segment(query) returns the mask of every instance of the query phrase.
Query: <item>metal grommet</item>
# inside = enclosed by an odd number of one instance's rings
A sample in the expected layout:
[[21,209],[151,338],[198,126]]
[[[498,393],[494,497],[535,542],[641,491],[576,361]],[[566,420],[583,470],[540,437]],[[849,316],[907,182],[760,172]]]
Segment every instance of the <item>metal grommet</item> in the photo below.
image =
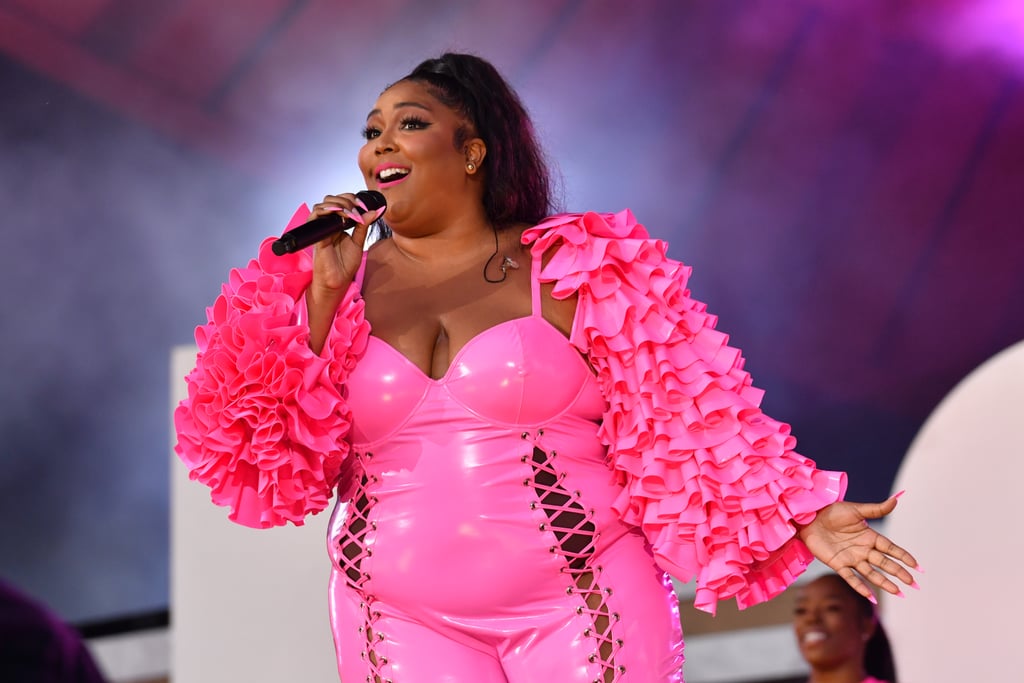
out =
[[524,440],[529,438],[529,433],[524,431],[521,435],[521,438],[524,439]]

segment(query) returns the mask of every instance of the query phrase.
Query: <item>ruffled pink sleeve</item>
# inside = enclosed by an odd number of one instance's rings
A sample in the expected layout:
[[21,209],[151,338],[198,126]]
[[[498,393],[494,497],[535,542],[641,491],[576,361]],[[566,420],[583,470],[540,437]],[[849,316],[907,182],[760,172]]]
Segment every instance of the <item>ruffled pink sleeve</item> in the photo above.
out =
[[[250,527],[265,528],[290,522],[301,526],[306,515],[326,509],[347,452],[350,412],[340,388],[365,347],[370,328],[363,318],[363,304],[354,284],[340,307],[321,357],[310,350],[303,295],[312,278],[312,258],[306,251],[277,257],[271,250],[272,237],[261,244],[257,260],[232,271],[219,296],[207,312],[208,323],[195,329],[198,354],[195,369],[186,377],[188,396],[175,410],[176,452],[190,469],[190,477],[210,487],[213,502],[230,508],[229,519]],[[288,227],[301,223],[309,211],[300,206]]]
[[615,214],[562,215],[550,219],[523,234],[535,258],[548,255],[541,279],[555,283],[554,297],[580,296],[570,341],[588,356],[610,405],[601,426],[601,438],[609,447],[609,461],[624,487],[614,507],[624,521],[642,528],[661,567],[683,582],[696,578],[696,607],[714,613],[718,600],[735,597],[740,608],[772,598],[795,580],[813,558],[796,534],[795,524],[809,524],[818,510],[845,495],[845,474],[817,469],[812,461],[796,453],[789,426],[769,418],[758,408],[763,392],[753,387],[738,349],[727,346],[728,337],[715,329],[716,319],[685,287],[691,269],[666,257],[666,243],[652,239],[628,210]]

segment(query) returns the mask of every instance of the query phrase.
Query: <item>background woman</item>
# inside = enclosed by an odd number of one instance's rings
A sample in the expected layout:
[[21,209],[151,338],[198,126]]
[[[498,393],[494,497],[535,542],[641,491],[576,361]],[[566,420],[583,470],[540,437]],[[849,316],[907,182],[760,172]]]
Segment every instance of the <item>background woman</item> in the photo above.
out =
[[898,683],[890,644],[872,603],[854,590],[836,574],[827,574],[799,588],[794,608],[794,629],[801,655],[812,669],[808,683]]

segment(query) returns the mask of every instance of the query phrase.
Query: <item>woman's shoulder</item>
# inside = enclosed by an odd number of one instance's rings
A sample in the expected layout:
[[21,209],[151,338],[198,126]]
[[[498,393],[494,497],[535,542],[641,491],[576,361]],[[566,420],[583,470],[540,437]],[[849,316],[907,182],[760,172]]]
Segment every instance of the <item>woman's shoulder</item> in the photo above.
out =
[[616,212],[603,212],[595,211],[559,213],[548,217],[523,232],[523,243],[528,243],[545,238],[559,237],[578,244],[593,238],[636,238],[647,239],[649,235],[645,227],[637,221],[631,210],[627,208]]

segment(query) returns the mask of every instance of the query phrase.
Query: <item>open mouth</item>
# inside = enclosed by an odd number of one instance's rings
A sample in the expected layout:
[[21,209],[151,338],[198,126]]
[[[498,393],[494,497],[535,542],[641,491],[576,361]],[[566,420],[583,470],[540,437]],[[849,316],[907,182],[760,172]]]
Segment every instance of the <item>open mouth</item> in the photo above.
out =
[[381,187],[391,186],[405,179],[411,173],[410,169],[396,166],[388,166],[377,171],[376,176],[378,183]]
[[818,631],[809,631],[803,635],[802,642],[806,645],[815,644],[824,641],[827,636],[824,632]]

